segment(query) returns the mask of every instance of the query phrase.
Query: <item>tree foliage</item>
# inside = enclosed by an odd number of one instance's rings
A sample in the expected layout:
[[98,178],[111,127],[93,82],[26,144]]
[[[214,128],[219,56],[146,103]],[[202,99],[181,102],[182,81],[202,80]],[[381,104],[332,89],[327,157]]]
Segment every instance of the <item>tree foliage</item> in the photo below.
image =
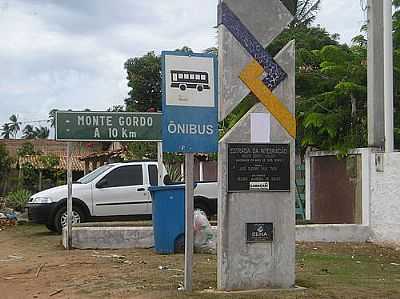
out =
[[56,115],[56,114],[58,110],[59,109],[52,109],[49,113],[49,117],[48,122],[50,123],[50,127],[53,128],[55,127]]
[[310,26],[314,21],[320,8],[321,0],[291,0],[286,2],[290,2],[289,7],[295,8],[294,17],[294,19],[291,24],[290,27],[304,26]]
[[4,185],[12,165],[12,160],[4,144],[0,144],[0,186],[1,188],[3,184]]
[[47,139],[49,136],[50,132],[49,128],[41,126],[37,127],[33,127],[33,126],[29,124],[25,126],[22,132],[23,132],[23,134],[22,138],[25,139]]
[[125,63],[124,66],[127,72],[128,85],[131,89],[129,92],[129,98],[125,100],[127,111],[146,112],[146,111],[155,110],[157,111],[161,110],[161,60],[159,56],[156,56],[154,52],[150,52],[141,57],[133,58],[128,59]]
[[26,142],[22,144],[22,146],[17,149],[17,156],[19,157],[23,157],[29,155],[33,155],[40,154],[40,152],[36,151],[33,144],[29,142]]
[[365,146],[367,141],[367,63],[367,52],[364,43],[349,47],[345,45],[327,45],[318,50],[302,49],[299,53],[297,78],[297,96],[296,105],[298,125],[298,136],[297,140],[303,151],[308,147],[318,148],[324,150],[337,150],[342,153],[346,153],[351,148]]
[[11,122],[8,122],[2,125],[1,130],[1,137],[5,139],[10,139],[11,137],[16,138],[17,135],[20,130],[20,128],[21,122],[18,121],[18,117],[14,114],[10,116],[9,121]]
[[11,132],[10,124],[8,123],[6,123],[2,125],[1,130],[1,137],[5,139],[10,139],[10,138],[12,134],[12,130]]
[[11,132],[11,134],[15,139],[20,129],[21,122],[18,121],[18,117],[14,114],[12,115],[11,115],[9,119],[10,121],[9,125]]
[[27,139],[34,139],[35,137],[34,127],[31,125],[29,124],[25,126],[22,132],[23,134],[22,138]]
[[[161,57],[156,55],[154,51],[152,51],[141,57],[131,58],[125,62],[124,67],[127,72],[128,87],[130,87],[129,98],[125,99],[126,109],[128,111],[141,112],[152,112],[161,111],[161,99],[162,95],[161,90]],[[189,46],[184,46],[175,50],[187,53],[193,53],[193,50]],[[205,51],[211,51],[214,49],[210,48]]]

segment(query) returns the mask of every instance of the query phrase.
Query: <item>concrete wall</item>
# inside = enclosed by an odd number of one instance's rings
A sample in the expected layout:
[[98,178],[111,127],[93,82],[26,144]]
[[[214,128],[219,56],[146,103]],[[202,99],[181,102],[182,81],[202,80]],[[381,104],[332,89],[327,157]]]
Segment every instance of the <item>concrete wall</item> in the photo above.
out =
[[[380,153],[375,149],[364,148],[366,149],[356,149],[350,152],[353,154],[361,154],[362,158],[362,225],[370,227],[370,240],[378,242],[400,242],[400,152],[386,153]],[[306,219],[311,220],[310,179],[310,157],[317,156],[335,155],[337,153],[329,152],[311,152],[306,154]]]
[[[154,246],[153,227],[73,227],[72,232],[72,247],[79,249],[113,249],[136,248],[150,248]],[[64,228],[63,235],[63,244],[66,248],[66,231]]]
[[[370,177],[371,187],[369,212],[370,216],[370,226],[372,230],[372,239],[376,241],[400,242],[400,152],[395,152],[393,153],[385,153],[381,154],[377,153],[373,153],[370,162]],[[377,160],[381,159],[382,164],[380,166]]]
[[[113,227],[105,227],[100,224],[89,223],[87,227],[82,224],[78,227],[73,227],[72,243],[74,248],[81,249],[103,249],[150,248],[154,246],[153,227],[121,227],[117,226]],[[301,242],[365,242],[371,239],[371,231],[369,226],[359,225],[296,225],[296,241]],[[215,239],[217,239],[218,228],[215,226],[211,228]],[[65,248],[66,246],[66,233],[64,230],[63,235],[63,242]]]
[[370,239],[371,231],[369,226],[353,224],[323,224],[319,225],[296,225],[296,241],[305,242],[365,242]]

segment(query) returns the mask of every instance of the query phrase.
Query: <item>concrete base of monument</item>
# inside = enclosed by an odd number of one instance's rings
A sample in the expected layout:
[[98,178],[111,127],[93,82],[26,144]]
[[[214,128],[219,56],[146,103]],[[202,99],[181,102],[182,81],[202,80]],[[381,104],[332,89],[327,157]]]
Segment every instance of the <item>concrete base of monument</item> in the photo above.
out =
[[[132,249],[136,248],[141,249],[145,249],[154,247],[154,235],[152,226],[147,226],[149,222],[126,222],[104,223],[93,223],[84,223],[72,226],[72,247],[76,249]],[[66,229],[64,229],[62,236],[63,245],[66,249],[67,239]],[[215,239],[217,235],[217,227],[213,226],[212,229]],[[136,226],[139,224],[144,226]]]
[[240,295],[252,294],[256,295],[267,294],[275,293],[288,292],[303,292],[307,290],[308,289],[300,286],[295,286],[292,288],[285,289],[271,288],[264,289],[244,290],[236,290],[228,291],[230,290],[225,290],[207,289],[200,292],[200,293],[205,294],[230,294],[234,295],[236,294]]
[[[82,249],[107,249],[140,248],[150,248],[154,246],[153,229],[150,222],[117,222],[115,223],[85,223],[73,226],[72,233],[72,240],[73,248]],[[296,225],[296,242],[365,242],[370,240],[372,233],[370,227],[362,225],[352,225],[323,224],[319,225]],[[213,225],[212,230],[216,239],[217,237],[217,227]],[[63,235],[63,244],[66,244],[66,233],[64,230]]]
[[[121,249],[140,248],[144,249],[154,247],[153,227],[133,227],[123,226],[115,227],[93,226],[92,223],[90,227],[72,227],[72,247],[78,249]],[[63,237],[63,244],[66,248],[67,240],[66,231],[65,228],[62,235]]]

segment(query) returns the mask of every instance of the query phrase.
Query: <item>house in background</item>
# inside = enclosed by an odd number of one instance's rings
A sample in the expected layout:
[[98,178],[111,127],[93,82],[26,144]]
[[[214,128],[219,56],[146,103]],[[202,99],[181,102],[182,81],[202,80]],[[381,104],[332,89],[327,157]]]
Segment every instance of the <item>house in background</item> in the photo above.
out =
[[[0,183],[0,195],[5,194],[18,188],[21,181],[22,171],[23,165],[29,165],[34,171],[38,173],[38,177],[32,183],[32,190],[37,191],[52,187],[55,183],[50,182],[43,177],[44,173],[49,170],[45,157],[50,157],[54,158],[59,162],[51,170],[59,172],[61,178],[66,175],[67,167],[67,160],[66,143],[52,140],[42,139],[0,139],[0,144],[3,144],[14,162],[12,168],[6,181]],[[94,143],[82,142],[80,143],[74,143],[72,154],[72,161],[73,179],[78,179],[84,175],[85,164],[79,159],[94,152],[101,151],[104,146],[100,143]],[[32,144],[35,155],[18,156],[18,150],[24,147],[27,143]]]

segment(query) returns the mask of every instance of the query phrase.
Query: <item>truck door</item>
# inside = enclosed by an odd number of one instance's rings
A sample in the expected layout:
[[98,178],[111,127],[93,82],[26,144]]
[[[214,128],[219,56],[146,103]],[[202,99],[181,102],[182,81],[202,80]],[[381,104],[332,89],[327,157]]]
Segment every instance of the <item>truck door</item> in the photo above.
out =
[[[149,185],[152,186],[158,186],[158,172],[157,165],[150,164],[146,167],[148,167],[148,177]],[[148,213],[151,214],[152,212],[152,199],[150,195],[150,200],[148,206],[147,205]]]
[[118,167],[110,172],[99,181],[93,189],[93,196],[94,216],[136,215],[148,214],[148,208],[150,200],[150,196],[146,186],[144,184],[143,174],[144,170],[142,164],[130,165]]

